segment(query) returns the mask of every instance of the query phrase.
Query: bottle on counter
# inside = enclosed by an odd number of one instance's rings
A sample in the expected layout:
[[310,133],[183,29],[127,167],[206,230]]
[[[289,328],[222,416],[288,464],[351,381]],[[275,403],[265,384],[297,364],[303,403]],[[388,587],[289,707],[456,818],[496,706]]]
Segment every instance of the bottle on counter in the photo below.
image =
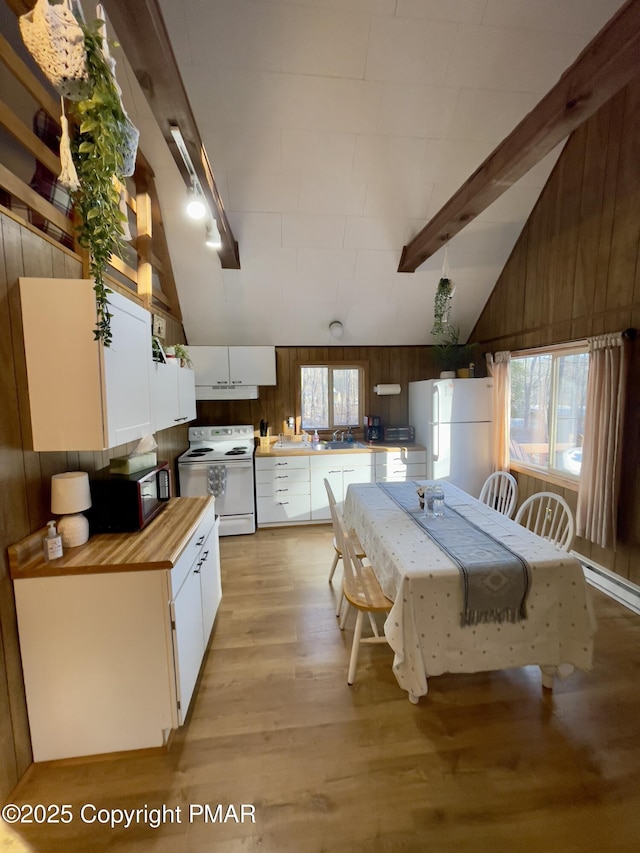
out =
[[58,558],[63,555],[62,539],[56,528],[56,523],[53,519],[52,521],[47,522],[47,531],[43,539],[43,548],[45,560],[50,561]]
[[320,440],[319,435],[316,428],[314,432],[312,439],[312,442],[314,445],[319,443]]

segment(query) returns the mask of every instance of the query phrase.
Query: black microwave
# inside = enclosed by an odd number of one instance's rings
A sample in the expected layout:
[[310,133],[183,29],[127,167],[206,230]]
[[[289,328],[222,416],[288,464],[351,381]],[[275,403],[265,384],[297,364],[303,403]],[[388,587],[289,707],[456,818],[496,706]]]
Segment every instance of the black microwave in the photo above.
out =
[[161,510],[172,496],[171,477],[168,463],[160,462],[154,467],[131,474],[112,474],[108,467],[99,470],[90,475],[90,484],[92,507],[86,512],[92,534],[99,533],[132,532],[144,528]]

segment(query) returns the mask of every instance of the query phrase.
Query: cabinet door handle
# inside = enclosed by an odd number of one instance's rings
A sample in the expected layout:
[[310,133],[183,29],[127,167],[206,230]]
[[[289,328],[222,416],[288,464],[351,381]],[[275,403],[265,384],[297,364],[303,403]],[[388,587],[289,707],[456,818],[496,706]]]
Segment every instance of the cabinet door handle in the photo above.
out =
[[276,462],[275,465],[278,466],[287,466],[288,464],[288,462]]
[[343,473],[352,473],[356,470],[354,469],[343,469]]
[[342,473],[341,469],[337,470],[331,470],[327,473],[333,474]]
[[205,539],[205,535],[204,534],[197,540],[196,545],[196,547],[198,547],[202,545],[204,543]]
[[197,566],[194,570],[194,573],[198,574],[199,573],[200,573],[201,566],[203,561],[199,561],[201,562],[198,562]]
[[274,479],[288,479],[288,475],[276,475]]
[[231,380],[231,384],[242,384],[242,381],[240,380]]
[[285,489],[276,489],[276,492],[287,492],[288,490],[288,488],[283,488]]
[[209,552],[209,550],[208,550],[204,552],[202,556],[201,564],[205,562],[207,560]]
[[288,505],[289,502],[287,501],[281,501],[280,500],[279,505],[285,506],[283,505]]

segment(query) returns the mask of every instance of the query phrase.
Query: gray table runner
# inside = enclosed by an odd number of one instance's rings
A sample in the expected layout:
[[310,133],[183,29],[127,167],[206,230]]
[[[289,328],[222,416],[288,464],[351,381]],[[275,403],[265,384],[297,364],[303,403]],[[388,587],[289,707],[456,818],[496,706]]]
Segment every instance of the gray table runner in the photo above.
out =
[[445,503],[444,517],[425,517],[419,506],[416,482],[399,483],[378,483],[379,487],[425,531],[451,558],[459,568],[463,584],[463,611],[461,615],[461,625],[466,626],[489,622],[516,622],[526,618],[526,599],[530,582],[530,571],[528,565],[520,556]]

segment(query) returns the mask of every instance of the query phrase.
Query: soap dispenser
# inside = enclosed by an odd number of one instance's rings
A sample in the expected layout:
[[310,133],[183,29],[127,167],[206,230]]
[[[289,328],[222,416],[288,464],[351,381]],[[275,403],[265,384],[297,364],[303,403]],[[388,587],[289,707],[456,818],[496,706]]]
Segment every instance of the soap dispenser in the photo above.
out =
[[45,560],[50,561],[58,558],[63,555],[62,539],[56,528],[56,523],[53,519],[52,521],[47,522],[47,531],[43,540],[43,547]]
[[318,444],[320,440],[319,435],[316,428],[314,432],[312,439],[312,444],[317,445]]

